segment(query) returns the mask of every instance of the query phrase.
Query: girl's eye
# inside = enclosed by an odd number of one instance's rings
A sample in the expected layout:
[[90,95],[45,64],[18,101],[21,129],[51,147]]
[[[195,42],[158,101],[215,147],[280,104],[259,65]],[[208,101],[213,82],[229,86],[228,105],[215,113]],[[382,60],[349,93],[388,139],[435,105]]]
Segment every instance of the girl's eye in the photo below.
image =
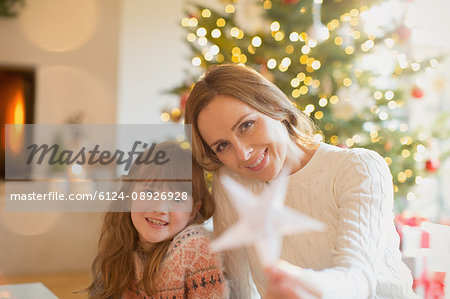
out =
[[216,152],[219,153],[223,151],[227,145],[227,143],[226,142],[222,142],[218,144],[215,149]]

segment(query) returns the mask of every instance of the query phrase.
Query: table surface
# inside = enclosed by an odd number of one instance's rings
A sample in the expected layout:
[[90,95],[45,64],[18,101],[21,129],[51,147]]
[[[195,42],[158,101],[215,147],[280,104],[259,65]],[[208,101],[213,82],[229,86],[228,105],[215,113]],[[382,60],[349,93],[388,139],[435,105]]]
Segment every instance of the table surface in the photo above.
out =
[[37,281],[37,283],[10,284],[8,285],[0,285],[0,298],[21,299],[35,298],[36,299],[57,299],[57,297],[41,283]]

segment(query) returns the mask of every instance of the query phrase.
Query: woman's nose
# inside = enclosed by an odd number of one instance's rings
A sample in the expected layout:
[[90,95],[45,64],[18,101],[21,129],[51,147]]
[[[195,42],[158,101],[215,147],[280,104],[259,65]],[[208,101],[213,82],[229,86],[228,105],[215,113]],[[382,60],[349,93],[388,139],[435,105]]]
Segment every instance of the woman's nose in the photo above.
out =
[[252,147],[245,144],[239,143],[238,142],[235,146],[238,159],[242,161],[246,161],[249,160],[254,150]]

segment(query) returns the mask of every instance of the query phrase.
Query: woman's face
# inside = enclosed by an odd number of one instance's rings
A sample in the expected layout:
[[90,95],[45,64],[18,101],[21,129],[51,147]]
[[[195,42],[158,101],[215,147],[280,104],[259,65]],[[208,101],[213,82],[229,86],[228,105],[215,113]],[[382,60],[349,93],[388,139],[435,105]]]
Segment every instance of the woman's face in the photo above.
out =
[[197,122],[199,132],[203,139],[210,147],[225,166],[245,177],[268,181],[276,177],[286,162],[287,155],[293,144],[283,123],[260,112],[236,98],[224,95],[219,95],[212,100],[199,114]]

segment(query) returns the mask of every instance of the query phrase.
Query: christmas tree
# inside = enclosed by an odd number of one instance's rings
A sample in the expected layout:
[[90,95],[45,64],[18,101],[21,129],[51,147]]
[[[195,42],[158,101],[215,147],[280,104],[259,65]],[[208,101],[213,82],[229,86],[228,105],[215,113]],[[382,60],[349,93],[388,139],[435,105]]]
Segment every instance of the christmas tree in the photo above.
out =
[[[223,9],[219,10],[196,5],[189,6],[181,23],[187,31],[187,40],[192,52],[192,63],[196,70],[183,84],[171,91],[180,95],[180,107],[164,112],[162,120],[182,121],[184,106],[192,85],[203,71],[212,64],[239,63],[253,67],[280,88],[296,106],[310,116],[321,130],[317,136],[328,143],[344,147],[362,147],[374,150],[384,157],[392,172],[396,197],[405,198],[412,186],[438,167],[434,160],[427,160],[427,136],[413,131],[409,126],[407,109],[409,100],[423,97],[424,90],[415,84],[415,79],[425,69],[433,69],[440,63],[435,59],[418,60],[410,56],[408,44],[411,32],[404,22],[405,1],[380,1],[332,0],[328,1],[316,0],[236,0],[223,2]],[[396,206],[402,210],[401,199]]]

